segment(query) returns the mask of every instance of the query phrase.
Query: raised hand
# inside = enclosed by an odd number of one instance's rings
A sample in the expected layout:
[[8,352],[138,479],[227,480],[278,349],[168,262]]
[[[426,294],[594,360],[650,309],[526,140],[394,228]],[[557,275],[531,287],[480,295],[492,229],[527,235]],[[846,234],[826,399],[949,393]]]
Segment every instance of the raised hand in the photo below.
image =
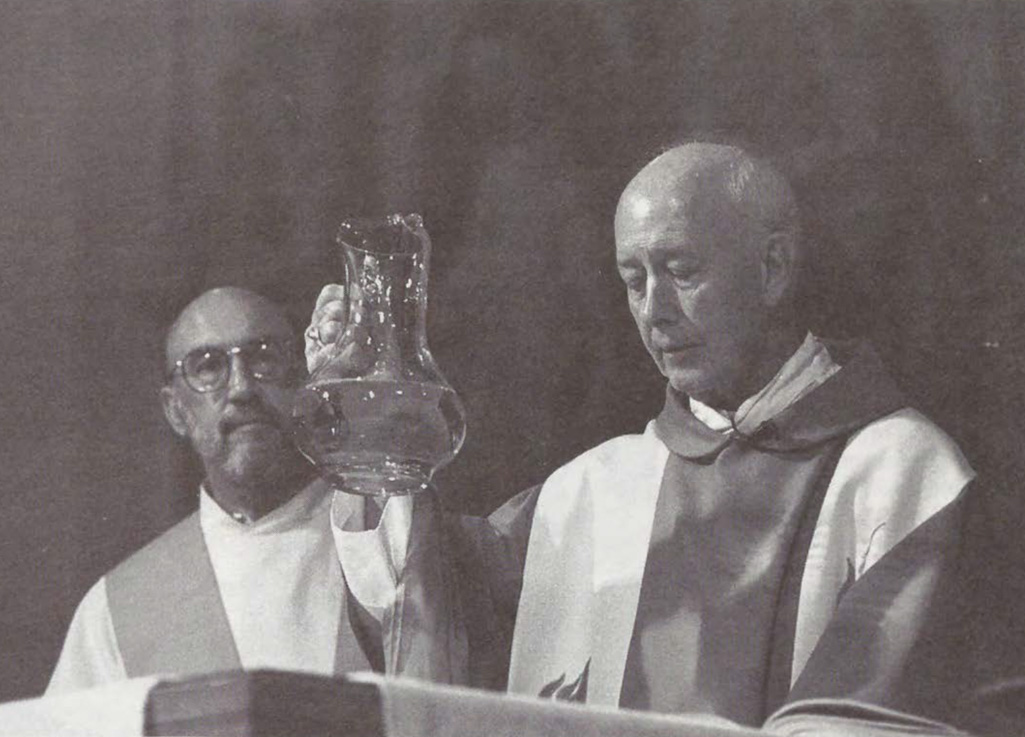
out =
[[304,333],[307,369],[311,374],[326,361],[335,343],[343,333],[348,318],[345,286],[337,284],[327,284],[320,292],[308,327]]

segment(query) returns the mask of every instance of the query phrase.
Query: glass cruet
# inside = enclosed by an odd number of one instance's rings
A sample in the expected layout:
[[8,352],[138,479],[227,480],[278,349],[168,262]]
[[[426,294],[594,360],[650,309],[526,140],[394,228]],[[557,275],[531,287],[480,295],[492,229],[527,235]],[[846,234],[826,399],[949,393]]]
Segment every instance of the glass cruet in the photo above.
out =
[[334,488],[356,494],[378,496],[404,495],[429,490],[434,472],[455,458],[466,436],[465,410],[458,396],[439,370],[428,346],[426,332],[430,240],[419,214],[344,220],[335,239],[343,256],[346,314],[344,330],[296,396],[293,415],[297,446]]

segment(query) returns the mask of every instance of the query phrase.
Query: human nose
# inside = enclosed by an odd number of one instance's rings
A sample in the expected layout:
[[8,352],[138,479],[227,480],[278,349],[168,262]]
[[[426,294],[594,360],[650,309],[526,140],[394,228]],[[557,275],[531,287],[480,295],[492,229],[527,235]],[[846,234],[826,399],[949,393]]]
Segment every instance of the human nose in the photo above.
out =
[[666,323],[674,317],[676,309],[675,295],[670,285],[656,275],[650,275],[645,286],[645,295],[641,310],[642,316],[647,324],[656,325]]
[[232,401],[243,401],[254,395],[256,380],[250,371],[244,360],[238,353],[230,355],[228,381],[228,399]]

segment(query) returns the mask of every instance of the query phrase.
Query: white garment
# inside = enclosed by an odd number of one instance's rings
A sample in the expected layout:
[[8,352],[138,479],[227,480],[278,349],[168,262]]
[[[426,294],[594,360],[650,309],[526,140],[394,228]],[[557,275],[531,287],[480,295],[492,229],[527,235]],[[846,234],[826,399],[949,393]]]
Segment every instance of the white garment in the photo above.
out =
[[[592,449],[558,470],[544,483],[534,515],[513,642],[509,686],[511,692],[534,695],[561,674],[570,683],[588,668],[587,704],[618,705],[649,545],[654,511],[669,450],[655,432],[653,421],[643,435],[621,436]],[[835,610],[838,595],[847,578],[849,560],[858,578],[904,537],[956,498],[975,474],[951,439],[916,410],[903,409],[870,423],[849,438],[827,488],[807,556],[800,589],[792,666],[792,683],[796,681]]]
[[382,621],[386,611],[394,604],[399,580],[405,564],[408,541],[412,520],[413,496],[393,497],[385,503],[378,526],[366,531],[364,521],[364,499],[336,490],[332,507],[332,530],[339,560],[343,562],[349,592],[378,622]]
[[[380,523],[374,530],[364,530],[362,514],[333,512],[332,517],[336,544],[350,592],[380,623],[385,608],[394,602],[397,583],[405,560],[405,552],[412,521],[412,497],[395,497],[387,501]],[[803,343],[763,390],[740,406],[736,415],[738,427],[745,432],[753,432],[761,422],[789,406],[826,380],[840,368],[830,357],[824,344],[809,332]],[[730,417],[691,399],[690,406],[695,416],[712,429],[721,432],[733,430]],[[668,451],[659,450],[656,466],[658,480]],[[641,468],[628,465],[636,473],[643,475],[652,471],[646,459]],[[606,534],[614,537],[624,529],[614,525]],[[651,534],[648,530],[637,530],[646,536]],[[347,496],[336,491],[336,499]]]
[[[319,480],[277,509],[251,524],[239,523],[201,489],[199,508],[200,525],[243,669],[270,668],[332,674],[343,595],[343,581],[330,530],[331,496]],[[127,678],[110,613],[104,576],[90,589],[76,610],[57,665],[47,690],[47,694],[90,687]]]
[[95,737],[100,734],[106,737],[133,737],[146,734],[146,705],[150,692],[160,681],[155,677],[144,677],[110,683],[93,688],[0,704],[0,737]]
[[[652,421],[644,434],[617,437],[579,456],[551,475],[544,485],[533,519],[514,638],[509,691],[534,695],[562,673],[572,682],[589,662],[588,704],[618,705],[661,480],[670,451],[655,432]],[[870,423],[849,437],[826,491],[809,548],[800,590],[792,667],[792,683],[799,676],[832,615],[852,560],[857,578],[924,521],[954,500],[975,474],[955,444],[943,431],[914,409],[902,409]],[[388,515],[389,508],[410,500],[391,499],[377,529],[364,534],[357,518],[335,519],[335,535],[351,591],[370,608],[394,599],[396,547],[410,532],[409,514]],[[752,432],[840,371],[823,344],[811,334],[764,389],[741,405],[733,419],[692,400],[693,414],[713,430]]]
[[[851,560],[857,578],[906,535],[952,500],[975,474],[950,438],[920,414],[908,408],[871,423],[849,439],[836,468],[822,506],[819,523],[810,546],[800,596],[791,681],[796,680],[833,613],[831,604],[848,576],[847,561]],[[744,402],[732,417],[690,398],[691,413],[713,431],[729,433],[735,427],[745,434],[753,434],[763,423],[792,406],[840,370],[821,341],[809,332],[801,346],[761,391]]]

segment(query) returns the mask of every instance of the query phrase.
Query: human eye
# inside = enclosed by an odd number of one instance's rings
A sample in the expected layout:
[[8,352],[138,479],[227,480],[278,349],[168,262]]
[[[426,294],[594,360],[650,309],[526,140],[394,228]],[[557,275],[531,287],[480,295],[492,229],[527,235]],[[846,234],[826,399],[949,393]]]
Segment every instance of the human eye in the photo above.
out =
[[629,293],[634,294],[640,293],[644,291],[646,276],[643,270],[637,269],[620,269],[620,276],[626,287]]
[[227,356],[223,351],[216,349],[200,349],[187,355],[183,363],[183,368],[188,375],[204,383],[215,382],[218,378],[227,368]]
[[276,341],[270,340],[261,340],[253,343],[246,347],[245,354],[247,364],[253,373],[270,378],[279,378],[286,371],[288,364],[287,348]]
[[293,355],[294,344],[269,338],[255,341],[246,346],[245,352],[246,364],[252,372],[262,378],[275,380],[284,378],[295,367],[298,357]]
[[666,270],[672,279],[679,284],[684,285],[692,284],[700,272],[698,265],[690,262],[671,262],[666,265]]

